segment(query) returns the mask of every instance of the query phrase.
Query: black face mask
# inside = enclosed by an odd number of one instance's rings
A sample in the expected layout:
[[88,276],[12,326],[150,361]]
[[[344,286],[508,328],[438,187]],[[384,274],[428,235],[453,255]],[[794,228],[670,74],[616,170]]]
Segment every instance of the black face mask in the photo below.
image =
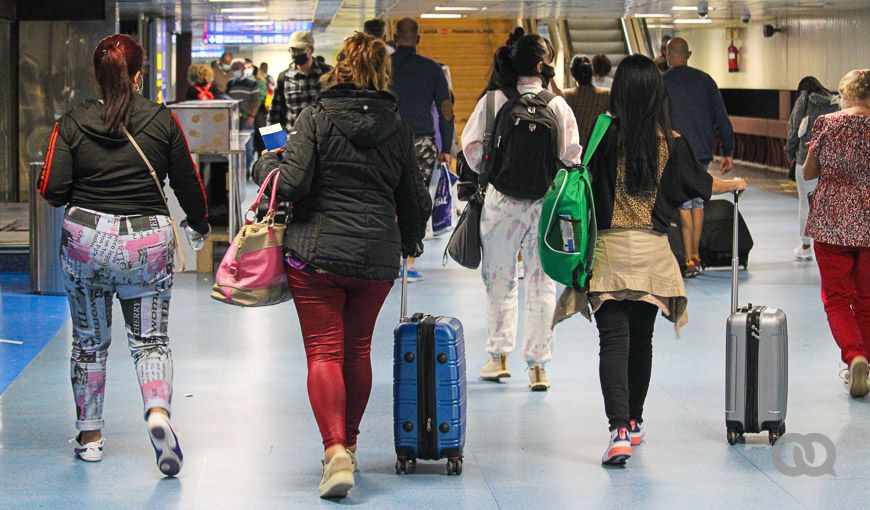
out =
[[299,66],[303,66],[308,63],[309,58],[307,53],[302,53],[304,54],[294,54],[293,57],[293,63]]
[[551,66],[547,64],[543,64],[541,73],[543,85],[544,89],[549,88],[550,81],[555,75],[555,69]]

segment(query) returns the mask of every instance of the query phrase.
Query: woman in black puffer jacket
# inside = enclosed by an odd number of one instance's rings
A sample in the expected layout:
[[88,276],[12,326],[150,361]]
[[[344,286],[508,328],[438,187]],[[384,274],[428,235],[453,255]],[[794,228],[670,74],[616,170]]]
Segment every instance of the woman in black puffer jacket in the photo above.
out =
[[353,486],[357,434],[371,389],[370,347],[375,321],[397,274],[400,256],[419,256],[432,203],[418,171],[411,130],[399,119],[395,97],[388,92],[390,61],[383,41],[358,33],[346,40],[333,71],[324,76],[323,91],[317,102],[302,112],[290,132],[283,154],[265,153],[254,167],[255,178],[261,182],[273,168],[279,168],[278,199],[294,202],[292,219],[287,229],[288,277],[301,325],[308,361],[308,392],[325,448],[320,497],[344,497]]

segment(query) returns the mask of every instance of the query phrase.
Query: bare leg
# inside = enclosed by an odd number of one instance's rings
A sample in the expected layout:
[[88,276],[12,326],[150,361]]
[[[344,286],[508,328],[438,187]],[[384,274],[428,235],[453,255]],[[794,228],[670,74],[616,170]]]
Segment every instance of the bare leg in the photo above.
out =
[[699,253],[699,246],[702,233],[704,218],[704,208],[696,208],[690,210],[693,224],[692,237],[692,249],[691,256],[693,257],[700,258]]

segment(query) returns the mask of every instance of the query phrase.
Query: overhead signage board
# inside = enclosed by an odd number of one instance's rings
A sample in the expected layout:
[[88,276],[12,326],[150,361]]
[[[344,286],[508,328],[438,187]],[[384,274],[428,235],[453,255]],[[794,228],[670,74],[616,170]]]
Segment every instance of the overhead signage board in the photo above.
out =
[[250,21],[238,21],[214,18],[210,18],[205,22],[203,30],[203,43],[210,45],[271,44],[287,44],[292,33],[299,30],[312,30],[313,22],[299,21],[270,21],[266,20]]

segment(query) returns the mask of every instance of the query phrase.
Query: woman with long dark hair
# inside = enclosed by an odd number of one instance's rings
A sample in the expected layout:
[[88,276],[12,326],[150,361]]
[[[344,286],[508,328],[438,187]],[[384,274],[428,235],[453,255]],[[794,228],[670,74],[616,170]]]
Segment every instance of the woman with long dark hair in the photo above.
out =
[[654,322],[659,311],[679,328],[687,322],[685,289],[676,258],[662,255],[669,252],[667,234],[669,223],[681,203],[693,198],[709,199],[711,195],[744,189],[747,185],[742,179],[722,180],[707,174],[697,163],[686,140],[672,130],[663,82],[656,64],[647,57],[633,54],[622,61],[614,77],[610,109],[615,118],[589,163],[598,230],[593,271],[588,292],[578,293],[570,288],[563,294],[556,317],[561,320],[579,311],[589,318],[594,314],[600,337],[600,379],[611,435],[602,463],[608,465],[623,465],[631,455],[632,446],[643,441],[643,407],[650,381]]
[[[547,108],[551,110],[557,123],[558,141],[552,153],[534,154],[541,161],[553,161],[553,167],[541,172],[530,173],[527,168],[506,166],[491,175],[482,213],[480,228],[483,247],[481,271],[487,293],[488,359],[480,373],[482,380],[495,381],[511,376],[506,357],[515,349],[518,318],[518,280],[517,253],[522,254],[525,277],[524,357],[529,369],[530,390],[543,391],[550,387],[545,365],[551,359],[555,336],[551,323],[555,302],[555,284],[542,270],[537,244],[538,226],[546,183],[552,180],[558,165],[578,165],[581,148],[574,116],[564,98],[546,92],[547,85],[554,75],[554,69],[548,64],[549,54],[544,40],[539,35],[525,35],[519,27],[507,45],[497,51],[492,82],[495,86],[494,111],[499,112],[510,98],[528,94],[550,98]],[[483,142],[486,129],[487,96],[480,98],[462,134],[463,151],[471,169],[480,174],[483,158]],[[540,188],[531,193],[533,183]]]
[[129,345],[141,388],[147,426],[160,471],[171,477],[181,470],[183,458],[176,434],[169,420],[172,391],[173,365],[167,330],[175,256],[173,230],[162,188],[167,176],[192,229],[204,237],[210,230],[204,191],[180,125],[169,109],[141,97],[143,50],[130,36],[117,34],[101,40],[93,55],[95,74],[102,98],[76,106],[56,123],[48,145],[46,161],[37,184],[38,192],[54,206],[66,206],[61,243],[61,259],[72,319],[73,339],[71,374],[79,433],[74,451],[83,461],[101,461],[103,454],[103,408],[108,350],[111,339],[112,300],[117,294],[127,327]]
[[803,168],[807,155],[807,144],[811,139],[815,120],[820,116],[838,111],[840,107],[835,95],[821,84],[814,76],[806,76],[799,82],[798,91],[798,96],[790,116],[787,130],[788,136],[784,149],[788,159],[795,163],[795,180],[797,185],[799,202],[798,215],[799,230],[798,234],[800,243],[794,250],[793,254],[796,261],[809,261],[813,260],[812,241],[805,233],[809,209],[809,194],[815,190],[817,181],[804,179]]
[[315,103],[301,111],[283,151],[266,152],[254,166],[254,178],[261,183],[273,169],[279,169],[277,196],[294,203],[292,219],[288,225],[285,242],[288,253],[288,278],[300,322],[308,364],[308,392],[315,419],[320,430],[324,452],[319,490],[321,498],[345,497],[353,486],[357,465],[357,440],[372,386],[371,343],[376,319],[397,275],[396,266],[402,256],[419,256],[432,204],[418,169],[412,131],[399,117],[396,97],[389,90],[391,64],[384,41],[358,32],[346,40],[337,57],[335,68],[322,77],[323,91]]

